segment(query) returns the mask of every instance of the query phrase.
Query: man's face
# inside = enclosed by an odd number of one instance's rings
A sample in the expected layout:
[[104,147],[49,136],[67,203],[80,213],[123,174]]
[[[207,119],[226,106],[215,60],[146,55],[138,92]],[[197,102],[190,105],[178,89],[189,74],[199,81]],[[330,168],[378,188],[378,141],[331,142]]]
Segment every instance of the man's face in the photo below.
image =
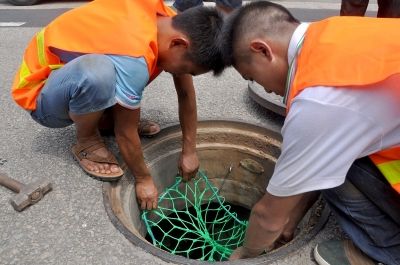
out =
[[198,66],[189,60],[188,59],[178,58],[169,58],[158,65],[163,69],[163,70],[172,74],[175,75],[189,74],[193,76],[199,75],[208,72],[199,66]]
[[207,72],[206,70],[199,66],[193,63],[186,55],[188,48],[183,45],[176,45],[169,48],[168,52],[163,53],[159,55],[158,62],[157,64],[159,68],[174,75],[190,74],[194,76],[202,74]]
[[243,49],[236,51],[235,50],[235,54],[240,54],[240,56],[235,56],[235,60],[236,62],[234,66],[237,71],[241,74],[244,79],[248,80],[255,81],[264,87],[267,92],[274,92],[279,95],[283,96],[286,77],[286,72],[282,68],[281,64],[274,55],[267,56],[262,52],[254,52],[248,46]]

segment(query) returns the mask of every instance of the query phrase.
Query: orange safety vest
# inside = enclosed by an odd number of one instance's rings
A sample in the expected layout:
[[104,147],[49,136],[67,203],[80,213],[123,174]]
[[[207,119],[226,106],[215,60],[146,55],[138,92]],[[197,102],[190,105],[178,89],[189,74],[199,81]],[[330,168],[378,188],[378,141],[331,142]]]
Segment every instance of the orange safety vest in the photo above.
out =
[[173,17],[175,13],[172,9],[164,5],[163,0],[96,0],[77,8],[64,13],[35,35],[26,49],[22,63],[15,77],[12,89],[12,96],[18,105],[25,109],[30,110],[36,110],[36,99],[52,70],[59,69],[64,63],[48,48],[53,47],[61,50],[86,54],[110,54],[137,57],[144,57],[147,63],[150,79],[154,79],[160,72],[156,65],[158,55],[157,32],[157,15]]
[[[390,79],[395,80],[389,84],[393,89],[394,95],[400,99],[400,19],[384,19],[352,17],[332,17],[319,22],[311,23],[306,32],[303,44],[297,58],[297,67],[289,93],[287,103],[288,110],[293,99],[304,89],[319,86],[328,86],[361,89],[365,86]],[[369,155],[372,160],[395,190],[400,194],[400,146],[398,146]]]

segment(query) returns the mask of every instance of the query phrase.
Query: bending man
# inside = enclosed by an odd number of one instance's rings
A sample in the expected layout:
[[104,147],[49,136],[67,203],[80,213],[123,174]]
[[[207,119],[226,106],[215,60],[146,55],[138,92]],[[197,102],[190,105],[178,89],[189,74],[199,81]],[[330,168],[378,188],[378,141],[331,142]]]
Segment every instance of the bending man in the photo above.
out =
[[311,192],[321,190],[342,228],[351,240],[341,241],[330,241],[317,245],[314,252],[318,264],[372,264],[376,261],[391,265],[400,264],[400,72],[400,20],[352,17],[334,17],[310,24],[300,23],[282,6],[268,2],[254,2],[245,6],[232,16],[225,26],[221,47],[227,65],[233,65],[245,79],[256,81],[266,89],[284,97],[288,112],[282,130],[283,141],[282,151],[264,196],[253,208],[243,247],[234,252],[232,259],[254,257],[273,247],[275,242],[297,218],[295,214],[302,202]]

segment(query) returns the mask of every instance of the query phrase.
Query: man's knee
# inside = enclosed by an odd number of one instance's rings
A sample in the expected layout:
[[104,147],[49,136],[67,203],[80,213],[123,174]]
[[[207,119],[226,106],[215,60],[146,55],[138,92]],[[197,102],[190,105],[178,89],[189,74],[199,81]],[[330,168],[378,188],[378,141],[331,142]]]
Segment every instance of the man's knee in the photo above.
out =
[[85,113],[99,110],[110,106],[115,100],[116,78],[116,74],[114,65],[110,59],[105,55],[90,54],[81,56],[78,60],[79,68],[81,77],[77,79],[78,83],[75,90],[71,96],[70,108],[73,113]]
[[80,67],[82,71],[82,86],[95,89],[97,91],[102,94],[107,94],[115,90],[116,76],[115,69],[114,65],[110,59],[105,55],[90,54],[82,56],[80,63]]

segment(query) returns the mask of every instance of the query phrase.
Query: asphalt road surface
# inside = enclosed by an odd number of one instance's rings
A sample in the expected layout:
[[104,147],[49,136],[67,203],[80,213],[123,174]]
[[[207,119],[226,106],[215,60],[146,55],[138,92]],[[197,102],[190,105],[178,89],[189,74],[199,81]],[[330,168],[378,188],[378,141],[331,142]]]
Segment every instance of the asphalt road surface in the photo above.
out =
[[[16,7],[9,4],[4,0],[0,0],[0,23],[3,23],[3,26],[37,27],[42,27],[59,15],[85,2],[76,2],[78,1],[66,2],[54,1],[54,4],[50,1],[42,2],[44,3],[31,7],[30,6],[24,7]],[[300,7],[302,4],[305,8],[297,8],[289,7],[289,10],[293,13],[295,17],[302,21],[313,21],[322,19],[331,16],[339,15],[339,9],[324,9],[324,5],[320,8],[316,8],[318,2],[308,2],[302,3],[298,2]],[[375,12],[368,11],[367,15],[371,16],[375,15]],[[286,1],[275,1],[284,5],[285,5]],[[8,24],[6,23],[19,23],[17,24]],[[325,7],[329,6],[330,5],[325,5]],[[288,3],[294,3],[293,1]]]
[[[0,186],[0,265],[7,264],[133,264],[167,264],[161,260],[147,253],[124,238],[111,223],[104,209],[101,190],[101,182],[88,177],[79,167],[72,157],[70,149],[75,140],[74,126],[60,129],[45,128],[35,123],[26,112],[19,108],[11,99],[10,88],[16,70],[21,62],[21,57],[28,41],[39,29],[58,15],[84,2],[48,1],[42,4],[30,7],[17,7],[9,5],[5,0],[0,0],[0,170],[27,184],[41,177],[50,180],[54,189],[38,203],[21,213],[16,213],[8,202],[14,193]],[[197,96],[199,120],[216,119],[239,120],[269,127],[277,131],[282,125],[282,118],[256,104],[249,98],[246,81],[230,68],[219,79],[208,74],[194,78]],[[146,88],[141,110],[142,118],[156,120],[162,127],[178,122],[177,99],[171,76],[163,73]],[[339,2],[335,0],[307,1],[280,1],[291,10],[301,21],[310,21],[338,14]],[[329,238],[340,236],[340,232],[332,219],[323,231],[295,255],[290,255],[270,265],[309,265],[314,263],[310,257],[311,250],[317,243]],[[106,142],[115,153],[116,147],[114,139],[107,137]]]

